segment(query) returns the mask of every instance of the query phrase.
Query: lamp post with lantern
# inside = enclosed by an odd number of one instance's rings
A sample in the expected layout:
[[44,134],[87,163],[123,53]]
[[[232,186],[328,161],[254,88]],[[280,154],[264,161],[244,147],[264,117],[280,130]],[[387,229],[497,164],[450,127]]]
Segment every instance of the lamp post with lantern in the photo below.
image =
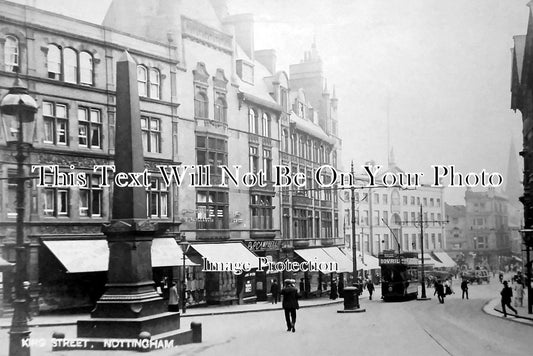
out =
[[186,314],[186,291],[187,287],[186,272],[186,254],[190,246],[191,245],[187,242],[185,234],[181,234],[181,240],[179,244],[181,249],[182,249],[182,260],[183,264],[182,266],[183,270],[182,275],[182,285],[181,289],[182,293],[181,292],[182,308],[182,314]]
[[1,118],[4,135],[7,144],[15,149],[14,157],[17,163],[16,214],[16,262],[14,312],[10,332],[9,356],[30,356],[30,347],[23,347],[23,340],[29,337],[30,333],[27,322],[27,303],[23,285],[26,278],[26,251],[24,243],[24,233],[23,229],[25,209],[25,191],[24,183],[27,178],[24,177],[24,162],[29,156],[28,152],[32,145],[36,112],[38,107],[35,99],[28,94],[28,90],[22,84],[18,77],[13,85],[2,99],[0,103]]

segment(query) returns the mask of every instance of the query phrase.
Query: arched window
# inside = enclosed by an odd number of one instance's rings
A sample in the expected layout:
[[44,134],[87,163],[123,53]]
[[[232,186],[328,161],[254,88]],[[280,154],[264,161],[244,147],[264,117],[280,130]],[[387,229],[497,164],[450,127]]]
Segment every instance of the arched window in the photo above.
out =
[[64,57],[64,81],[71,83],[77,83],[77,53],[71,48],[65,48],[63,53]]
[[296,134],[292,134],[291,137],[291,154],[296,155],[297,153],[297,139]]
[[80,53],[80,83],[85,84],[92,85],[93,83],[93,58],[91,54],[87,52],[84,51]]
[[149,84],[150,90],[149,94],[150,98],[157,99],[161,98],[160,97],[160,72],[156,68],[152,68],[150,69],[149,80]]
[[214,113],[214,117],[215,121],[223,122],[226,123],[226,119],[227,107],[226,102],[223,97],[218,97],[216,101],[215,100]]
[[19,43],[17,38],[9,35],[5,37],[4,56],[5,71],[19,72]]
[[262,135],[267,137],[271,137],[271,121],[270,117],[267,113],[263,113],[262,120]]
[[137,70],[138,88],[139,96],[146,97],[148,91],[147,87],[148,81],[148,76],[146,67],[142,66],[143,65],[139,65],[137,66]]
[[249,111],[249,132],[257,134],[258,132],[258,117],[256,113],[253,109],[250,108]]
[[208,100],[206,95],[204,92],[198,91],[195,96],[195,117],[202,118],[208,118]]
[[62,64],[61,55],[61,49],[57,45],[51,44],[48,47],[47,58],[48,74],[48,78],[52,79],[59,80],[61,76],[61,68]]

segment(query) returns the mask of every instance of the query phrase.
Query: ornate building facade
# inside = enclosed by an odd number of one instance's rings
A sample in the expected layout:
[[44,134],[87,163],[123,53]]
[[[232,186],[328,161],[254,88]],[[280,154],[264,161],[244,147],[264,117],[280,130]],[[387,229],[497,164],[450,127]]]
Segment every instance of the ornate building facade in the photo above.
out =
[[[30,166],[43,166],[45,184],[39,186],[34,179],[26,190],[25,238],[28,244],[27,278],[41,310],[91,305],[104,287],[107,262],[73,264],[74,258],[102,260],[102,254],[93,248],[106,243],[100,227],[110,219],[112,188],[104,183],[106,169],[93,167],[113,164],[115,131],[115,65],[126,48],[136,62],[141,111],[142,139],[147,173],[147,216],[169,224],[170,249],[180,248],[176,242],[185,241],[191,246],[190,253],[201,256],[200,250],[241,242],[257,255],[277,261],[291,255],[297,240],[316,240],[330,246],[339,233],[339,210],[336,195],[333,191],[282,192],[272,184],[275,167],[279,163],[300,170],[311,170],[324,163],[338,165],[341,143],[337,136],[336,98],[325,90],[321,68],[310,82],[303,81],[305,71],[291,68],[296,81],[277,69],[274,50],[255,51],[253,37],[253,18],[248,15],[229,15],[224,1],[207,0],[178,2],[163,0],[155,2],[113,0],[102,26],[6,1],[0,1],[0,95],[4,95],[19,75],[39,104],[33,148],[25,168],[27,175],[39,173]],[[187,268],[188,289],[196,291],[194,299],[215,303],[265,299],[272,278],[282,277],[258,272],[236,277],[232,272],[202,273],[199,267]],[[4,260],[14,262],[15,226],[15,162],[4,138],[0,136],[0,246]],[[167,261],[154,266],[154,279],[162,285],[181,276],[180,261]],[[159,165],[170,175],[173,167],[187,172],[183,184],[166,184]],[[89,176],[87,185],[52,184],[55,178],[67,179],[82,172]],[[246,172],[265,175],[266,184],[247,187],[241,181]],[[203,175],[192,166],[210,166],[211,170],[202,174],[210,180],[211,186],[191,186],[192,181]],[[4,299],[10,301],[11,275],[4,273]],[[298,223],[303,210],[307,220],[310,215],[312,230],[306,231]],[[221,172],[220,166],[228,166],[238,181],[238,185]],[[153,248],[152,259],[163,257],[165,247]],[[311,142],[303,151],[297,142]],[[300,94],[309,90],[312,95],[306,99]],[[195,250],[195,243],[204,246]]]

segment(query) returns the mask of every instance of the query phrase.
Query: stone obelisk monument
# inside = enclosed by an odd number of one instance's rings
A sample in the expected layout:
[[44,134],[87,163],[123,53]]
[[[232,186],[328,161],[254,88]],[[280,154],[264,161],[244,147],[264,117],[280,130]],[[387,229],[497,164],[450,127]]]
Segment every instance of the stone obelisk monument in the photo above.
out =
[[[77,326],[79,338],[87,338],[92,340],[92,348],[105,348],[104,341],[113,338],[136,339],[149,337],[153,340],[163,339],[173,340],[176,345],[201,340],[201,328],[195,325],[195,330],[180,331],[180,314],[168,312],[166,303],[155,290],[152,274],[151,251],[152,240],[162,234],[167,228],[162,224],[147,218],[146,197],[146,187],[121,188],[114,186],[112,216],[110,224],[103,227],[109,246],[109,263],[106,290],[97,303],[88,320],[79,320]],[[141,134],[139,101],[136,72],[138,66],[126,50],[117,64],[115,162],[116,172],[141,172],[145,169]]]

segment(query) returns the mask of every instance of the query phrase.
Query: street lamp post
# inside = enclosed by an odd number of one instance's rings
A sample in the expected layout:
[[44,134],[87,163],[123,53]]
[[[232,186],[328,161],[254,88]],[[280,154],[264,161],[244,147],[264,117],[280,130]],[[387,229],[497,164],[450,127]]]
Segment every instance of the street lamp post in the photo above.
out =
[[[350,188],[351,190],[351,215],[352,217],[351,222],[352,244],[353,266],[353,272],[354,286],[349,286],[344,289],[344,310],[338,310],[337,313],[365,312],[365,309],[360,308],[359,299],[359,294],[361,285],[357,284],[357,276],[356,233],[355,202],[355,187],[353,183]],[[353,160],[351,163],[351,176],[355,177],[354,171]]]
[[187,288],[186,279],[186,254],[190,245],[189,244],[186,240],[186,239],[185,235],[182,235],[182,238],[180,244],[179,244],[182,250],[182,260],[183,264],[182,265],[183,270],[182,275],[182,299],[181,297],[182,303],[182,314],[186,314],[186,286]]
[[23,347],[22,340],[29,338],[30,333],[27,322],[27,303],[23,283],[26,278],[26,252],[24,244],[24,234],[23,227],[25,210],[24,173],[23,164],[28,155],[23,152],[32,146],[35,113],[37,109],[37,103],[28,93],[28,91],[17,78],[14,85],[4,97],[0,104],[2,123],[7,144],[15,147],[16,151],[15,159],[17,163],[16,214],[16,265],[15,288],[16,298],[14,302],[14,312],[10,332],[9,356],[30,356],[30,347]]

